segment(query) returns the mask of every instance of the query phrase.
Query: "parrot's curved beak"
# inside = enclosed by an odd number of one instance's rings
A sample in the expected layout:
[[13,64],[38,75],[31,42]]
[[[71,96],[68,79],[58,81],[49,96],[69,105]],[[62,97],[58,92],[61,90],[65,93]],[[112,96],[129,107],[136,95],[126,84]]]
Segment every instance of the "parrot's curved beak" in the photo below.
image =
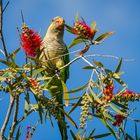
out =
[[57,25],[58,25],[57,29],[61,30],[64,26],[65,22],[63,18],[58,18],[56,21]]

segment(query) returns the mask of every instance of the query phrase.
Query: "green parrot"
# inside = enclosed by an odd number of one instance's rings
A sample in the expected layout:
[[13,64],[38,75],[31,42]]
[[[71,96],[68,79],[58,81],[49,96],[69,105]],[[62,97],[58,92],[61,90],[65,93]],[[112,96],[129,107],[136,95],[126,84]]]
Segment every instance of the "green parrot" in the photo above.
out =
[[[64,31],[64,27],[65,23],[64,19],[60,17],[55,17],[52,21],[48,28],[47,32],[43,40],[43,44],[42,49],[43,49],[42,53],[41,60],[43,63],[47,68],[47,72],[49,76],[53,77],[51,81],[49,83],[48,89],[50,93],[53,98],[57,103],[62,105],[63,103],[63,93],[62,80],[65,84],[66,82],[66,81],[69,77],[69,67],[65,67],[65,68],[60,70],[58,69],[62,67],[65,65],[69,62],[69,58],[67,46],[65,44],[63,40]],[[61,132],[62,140],[66,140],[68,139],[67,134],[66,124],[64,114],[61,112],[59,112],[59,116],[58,125],[60,132]],[[63,110],[63,106],[61,106],[62,108]]]

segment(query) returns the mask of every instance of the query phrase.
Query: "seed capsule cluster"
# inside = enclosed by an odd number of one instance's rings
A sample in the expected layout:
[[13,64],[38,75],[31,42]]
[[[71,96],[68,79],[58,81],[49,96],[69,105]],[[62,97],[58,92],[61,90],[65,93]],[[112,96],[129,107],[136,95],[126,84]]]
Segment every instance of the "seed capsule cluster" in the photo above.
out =
[[42,95],[42,92],[39,81],[38,81],[35,79],[30,79],[30,85],[33,90],[34,90],[37,95],[38,96]]
[[89,100],[87,95],[86,93],[83,97],[83,101],[81,102],[82,104],[81,110],[82,110],[81,114],[80,123],[80,128],[84,129],[83,128],[85,127],[87,119],[87,117],[89,113]]

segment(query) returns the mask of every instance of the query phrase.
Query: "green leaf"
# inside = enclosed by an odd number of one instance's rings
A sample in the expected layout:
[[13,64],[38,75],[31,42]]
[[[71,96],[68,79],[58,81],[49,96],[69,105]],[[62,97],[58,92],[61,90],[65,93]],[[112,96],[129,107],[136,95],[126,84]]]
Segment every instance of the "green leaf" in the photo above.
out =
[[64,114],[74,127],[78,128],[76,124],[72,118],[61,108],[58,109]]
[[100,36],[94,40],[94,44],[98,44],[103,43],[101,42],[105,40],[104,39],[113,34],[113,32],[109,32],[105,33]]
[[0,59],[0,62],[8,66],[9,68],[12,64],[9,60],[8,62],[4,60]]
[[101,134],[91,137],[94,139],[102,138],[108,136],[112,134],[110,133],[104,133],[106,134]]
[[93,60],[95,65],[102,68],[104,67],[102,63],[98,61],[94,60]]
[[72,27],[71,27],[66,24],[65,23],[66,30],[71,33],[74,34],[76,33],[74,32]]
[[124,109],[128,109],[128,107],[124,105],[117,102],[118,101],[113,101],[114,104]]
[[73,107],[69,112],[68,114],[71,114],[76,108],[77,107],[78,107],[82,100],[82,95],[81,97],[78,101],[77,103],[76,101],[76,103]]
[[127,85],[121,80],[119,75],[116,73],[108,69],[105,69],[105,71],[107,75],[115,80],[120,84],[125,87],[127,87]]
[[29,97],[29,93],[27,93],[26,97],[25,95],[25,99],[24,112],[24,113],[25,118],[27,115],[28,110],[29,112],[29,102],[30,104]]
[[102,102],[92,90],[90,87],[90,92],[92,95],[94,99],[94,100],[100,104],[102,104]]
[[115,73],[118,73],[120,70],[122,63],[122,57],[119,61],[119,63],[115,71]]
[[78,44],[80,44],[84,42],[84,40],[80,39],[74,39],[68,48],[71,48]]
[[69,102],[69,96],[67,87],[63,80],[61,80],[62,85],[63,89],[63,91],[64,95],[63,93],[64,97],[65,105],[68,106]]
[[137,128],[137,124],[135,122],[135,139],[138,140],[139,140],[138,135]]
[[112,78],[114,79],[123,86],[126,87],[127,85],[121,80],[119,75],[117,73],[113,73]]
[[21,48],[20,47],[18,48],[7,57],[10,58],[15,57],[15,55],[19,52]]
[[75,100],[76,100],[80,98],[82,96],[76,96],[78,97],[69,98],[64,100],[70,100],[68,101],[72,100],[70,101]]
[[2,76],[0,76],[0,80],[1,82],[6,81],[6,78]]
[[73,93],[78,92],[82,90],[87,87],[88,83],[86,83],[86,84],[78,88],[74,89],[68,91],[68,93]]
[[5,55],[4,51],[0,49],[0,51],[5,57]]
[[92,66],[86,66],[81,69],[88,70],[92,70],[96,68]]
[[53,77],[40,76],[42,77],[39,77],[38,76],[37,81],[43,81],[41,80],[45,81],[43,80],[48,80],[52,78]]
[[91,31],[94,32],[96,28],[96,22],[93,22],[91,25]]
[[16,134],[15,140],[19,140],[19,138],[21,134],[21,126],[19,126]]
[[43,119],[43,109],[41,103],[36,95],[33,96],[35,97],[37,104],[38,112],[40,119],[41,124],[43,121],[42,117]]
[[40,68],[32,72],[32,75],[33,77],[45,70],[45,68]]
[[114,106],[115,105],[110,104],[110,107],[119,114],[125,117],[129,116],[124,112],[123,112]]
[[107,122],[103,116],[102,117],[101,119],[100,117],[101,120],[104,124],[110,131],[114,136],[116,138],[117,138],[116,135],[115,131],[113,129]]
[[130,136],[127,132],[126,134],[126,138],[130,138],[125,140],[134,140],[132,136]]
[[90,138],[88,139],[92,138],[93,133],[94,135],[95,129],[93,129],[88,138]]
[[77,140],[76,136],[75,135],[71,129],[70,132],[72,136],[73,140]]
[[76,137],[77,137],[84,131],[80,130],[76,133]]

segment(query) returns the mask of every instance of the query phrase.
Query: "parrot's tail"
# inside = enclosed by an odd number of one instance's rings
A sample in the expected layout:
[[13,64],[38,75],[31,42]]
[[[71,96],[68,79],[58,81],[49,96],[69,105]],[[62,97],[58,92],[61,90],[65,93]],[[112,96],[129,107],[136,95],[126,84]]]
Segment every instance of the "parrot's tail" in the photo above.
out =
[[67,128],[65,120],[65,116],[63,112],[60,110],[63,110],[63,89],[62,84],[60,79],[57,78],[59,77],[53,77],[52,81],[48,84],[50,84],[50,86],[49,90],[54,102],[60,104],[58,105],[62,105],[58,107],[61,109],[56,110],[57,113],[56,118],[58,122],[58,126],[61,134],[62,140],[68,140],[67,132]]
[[65,121],[65,117],[63,113],[61,111],[59,115],[61,116],[59,116],[58,125],[59,129],[61,134],[62,140],[68,140],[67,131],[66,122]]

